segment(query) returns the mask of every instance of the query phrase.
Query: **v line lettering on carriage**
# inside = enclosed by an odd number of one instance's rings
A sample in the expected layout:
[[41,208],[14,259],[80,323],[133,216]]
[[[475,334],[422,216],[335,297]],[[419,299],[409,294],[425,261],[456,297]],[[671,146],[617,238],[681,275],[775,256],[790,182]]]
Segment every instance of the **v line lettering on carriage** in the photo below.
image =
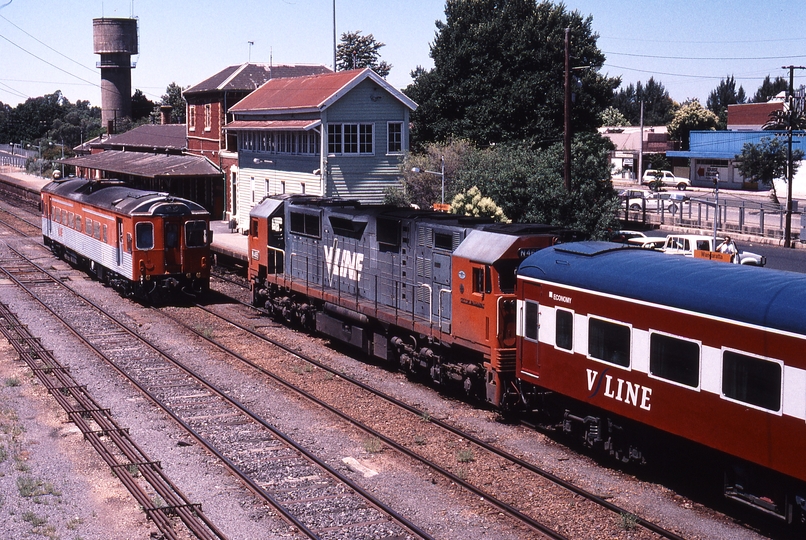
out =
[[650,400],[652,392],[651,388],[619,378],[615,378],[607,373],[608,369],[602,372],[600,377],[599,372],[591,369],[587,369],[587,389],[591,392],[589,399],[597,395],[601,388],[603,382],[604,384],[604,390],[602,395],[607,398],[623,402],[628,405],[635,406],[648,411],[651,409],[651,405]]

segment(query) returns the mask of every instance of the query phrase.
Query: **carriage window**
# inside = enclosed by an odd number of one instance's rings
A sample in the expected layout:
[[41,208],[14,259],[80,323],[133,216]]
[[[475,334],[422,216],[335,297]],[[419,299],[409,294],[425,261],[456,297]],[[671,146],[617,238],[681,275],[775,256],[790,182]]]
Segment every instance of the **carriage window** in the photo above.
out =
[[569,311],[557,309],[555,317],[555,345],[559,348],[567,350],[573,350],[573,313]]
[[80,232],[82,231],[82,220],[81,216],[76,216],[76,230]]
[[317,214],[308,214],[300,212],[290,212],[290,228],[291,232],[317,238],[321,238],[320,223],[320,216]]
[[652,333],[650,339],[650,373],[655,376],[695,388],[699,385],[699,375],[700,349],[697,343],[660,334]]
[[108,228],[107,224],[104,224],[103,227],[103,235],[102,239],[104,243],[107,243],[108,241]]
[[781,366],[777,363],[745,355],[731,351],[723,351],[722,390],[726,397],[773,411],[779,411],[781,406],[781,391],[782,375]]
[[533,341],[537,341],[538,337],[538,303],[527,301],[525,304],[524,334],[526,338]]
[[136,241],[136,245],[137,249],[144,250],[152,249],[154,246],[154,239],[153,224],[149,222],[138,222],[135,227]]
[[630,342],[631,334],[630,327],[590,317],[588,332],[588,354],[593,358],[629,368],[630,362]]
[[205,221],[201,220],[192,220],[194,221],[189,221],[185,224],[186,240],[185,239],[187,247],[202,247],[206,244],[205,239],[207,227]]
[[131,233],[126,233],[126,250],[128,253],[132,253],[132,237]]
[[92,231],[92,226],[93,222],[90,218],[86,219],[86,233],[89,235],[91,235]]
[[69,225],[71,228],[75,228],[75,215],[73,212],[69,212],[68,215],[68,221]]
[[484,267],[474,267],[472,270],[472,292],[477,294],[490,293],[492,292],[492,284],[490,268],[488,265]]
[[95,221],[93,223],[93,234],[94,238],[100,240],[101,236],[100,223],[101,222]]

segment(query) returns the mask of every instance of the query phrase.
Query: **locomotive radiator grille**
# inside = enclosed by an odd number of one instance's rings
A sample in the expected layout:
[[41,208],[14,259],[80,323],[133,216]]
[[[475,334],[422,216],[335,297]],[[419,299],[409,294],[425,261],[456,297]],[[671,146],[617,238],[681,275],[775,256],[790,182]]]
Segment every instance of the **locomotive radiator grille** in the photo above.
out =
[[516,369],[516,349],[500,349],[498,350],[493,350],[490,363],[493,370],[500,372],[509,372],[514,373]]

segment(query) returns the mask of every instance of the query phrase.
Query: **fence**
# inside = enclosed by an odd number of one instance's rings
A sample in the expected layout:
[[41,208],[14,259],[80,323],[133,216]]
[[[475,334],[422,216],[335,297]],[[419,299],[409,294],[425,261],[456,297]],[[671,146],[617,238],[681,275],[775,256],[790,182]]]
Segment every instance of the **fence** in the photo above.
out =
[[[631,205],[629,199],[623,199],[619,212],[619,217],[627,226],[634,225],[644,226],[661,225],[687,227],[713,231],[715,218],[718,231],[745,234],[776,239],[782,239],[784,235],[786,214],[785,207],[776,203],[730,199],[720,199],[717,206],[715,199],[710,196],[679,201],[667,200],[656,206],[647,206],[647,201],[641,201],[641,210],[630,210],[636,206],[634,199]],[[793,213],[791,230],[793,242],[800,238],[800,216],[798,210],[798,201],[793,200]]]

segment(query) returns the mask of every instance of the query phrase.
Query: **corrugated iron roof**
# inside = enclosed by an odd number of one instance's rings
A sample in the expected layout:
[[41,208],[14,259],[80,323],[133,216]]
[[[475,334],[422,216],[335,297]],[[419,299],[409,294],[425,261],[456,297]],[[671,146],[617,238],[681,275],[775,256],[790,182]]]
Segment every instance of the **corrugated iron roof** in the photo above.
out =
[[253,91],[270,79],[279,78],[307,76],[333,72],[324,65],[300,65],[288,64],[274,65],[259,63],[245,63],[240,65],[230,66],[201,82],[183,91],[185,95],[191,95],[199,93],[225,91]]
[[321,120],[237,120],[225,125],[224,129],[231,130],[268,130],[266,131],[279,130],[285,131],[294,130],[309,130],[321,125]]
[[94,148],[129,147],[152,149],[179,150],[187,149],[187,133],[185,124],[144,124],[126,132],[97,140],[90,145]]
[[109,150],[101,153],[59,160],[64,164],[93,169],[107,171],[112,173],[150,178],[167,176],[182,177],[219,176],[223,174],[220,169],[204,157],[192,155],[181,155],[153,154],[142,152],[129,152]]
[[362,81],[368,78],[381,87],[412,110],[417,109],[417,104],[389,84],[369,68],[359,70],[351,70],[305,77],[271,79],[231,108],[228,112],[237,113],[280,113],[307,111],[322,111]]

